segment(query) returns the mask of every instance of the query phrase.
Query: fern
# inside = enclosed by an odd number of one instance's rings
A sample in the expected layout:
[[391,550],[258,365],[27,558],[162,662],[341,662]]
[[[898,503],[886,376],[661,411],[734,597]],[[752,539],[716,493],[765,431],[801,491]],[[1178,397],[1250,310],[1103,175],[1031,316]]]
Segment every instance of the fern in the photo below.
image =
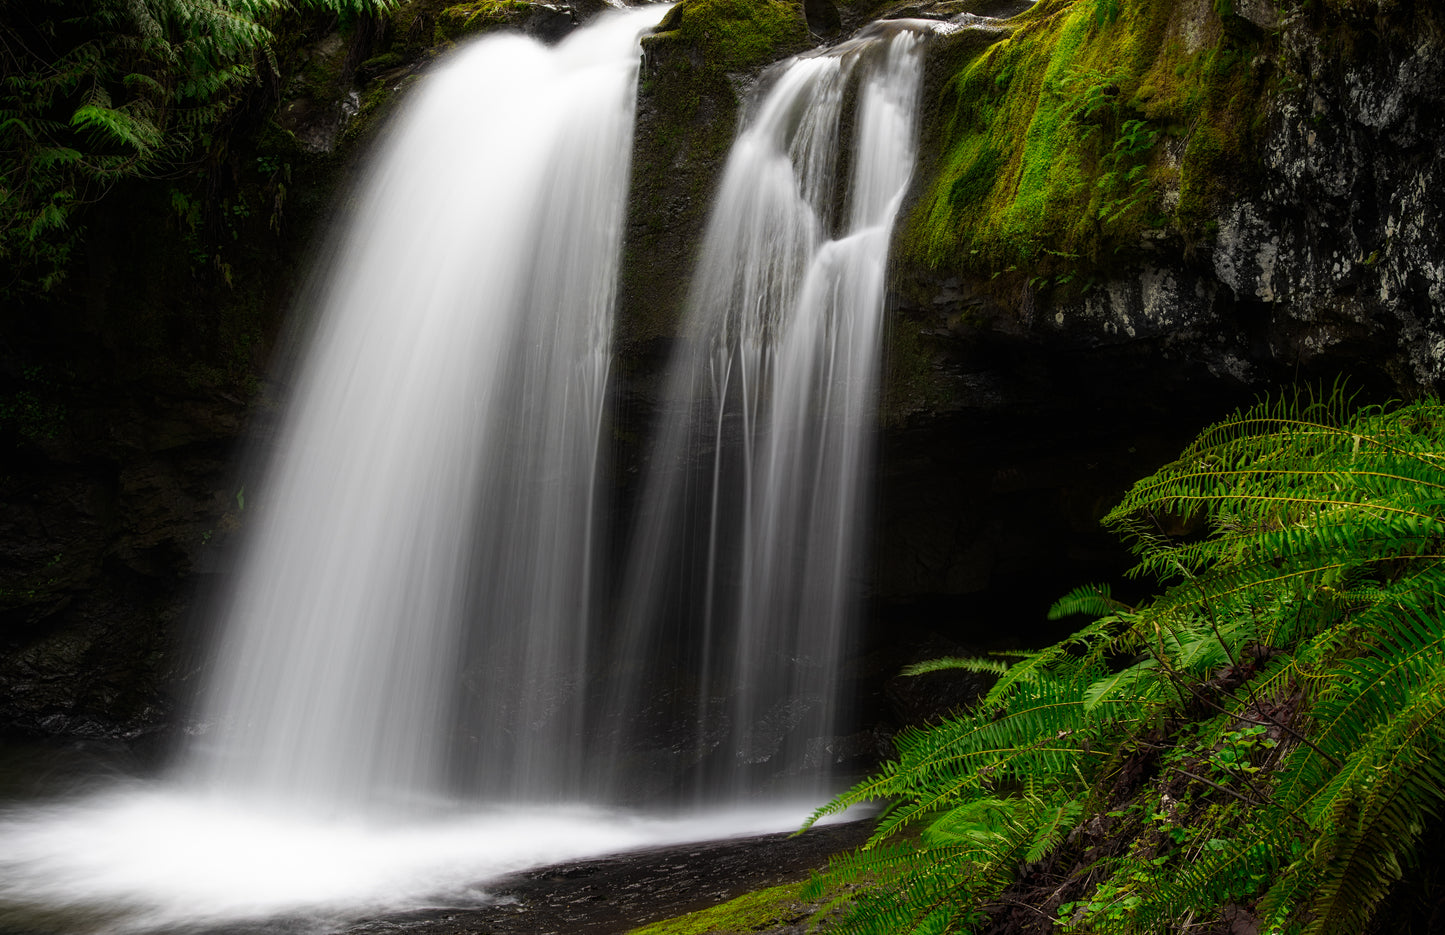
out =
[[[1129,781],[1133,837],[1125,852],[1091,862],[1080,883],[1087,895],[1060,908],[1071,930],[1154,934],[1181,930],[1218,915],[1225,902],[1255,907],[1262,928],[1332,935],[1360,932],[1414,859],[1415,844],[1445,808],[1445,668],[1445,408],[1433,398],[1394,407],[1358,407],[1338,388],[1263,403],[1207,429],[1174,462],[1137,484],[1105,519],[1137,556],[1136,573],[1165,581],[1164,592],[1136,607],[1124,607],[1099,585],[1077,589],[1056,603],[1051,617],[1087,612],[1099,617],[1068,640],[1003,667],[998,660],[951,660],[912,667],[912,673],[955,667],[1000,673],[998,681],[975,710],[941,725],[900,735],[897,759],[818,813],[870,799],[889,803],[867,848],[837,865],[870,875],[884,894],[860,899],[845,931],[965,931],[1014,878],[1019,865],[1069,848],[1057,831],[1103,809],[1125,821],[1112,798]],[[1026,814],[1046,833],[1031,848],[1011,822]],[[1140,786],[1138,767],[1139,757],[1158,757],[1158,777]],[[1182,520],[1204,534],[1179,542],[1162,533]],[[955,896],[944,899],[940,875],[953,875]],[[916,844],[889,843],[917,828]]]
[[120,110],[98,105],[86,105],[77,109],[71,118],[71,126],[79,130],[90,130],[97,136],[130,148],[142,156],[152,154],[162,141],[162,133],[154,123]]
[[968,657],[944,657],[909,665],[900,671],[902,675],[913,676],[942,671],[963,670],[986,674],[1003,675],[1008,671],[1009,666],[1000,660]]
[[1056,620],[1078,614],[1086,614],[1096,617],[1103,617],[1111,614],[1132,612],[1133,608],[1113,598],[1108,584],[1091,584],[1074,589],[1053,604],[1047,614],[1049,620]]
[[863,881],[871,884],[832,930],[853,935],[966,931],[983,918],[975,903],[979,895],[1003,888],[1014,879],[1016,868],[1055,848],[1076,823],[1082,811],[1081,803],[1061,797],[1030,794],[1012,797],[981,797],[950,811],[923,829],[918,842],[873,843],[856,853],[837,859],[825,874],[815,876],[803,890],[804,897],[815,896],[841,883]]
[[385,10],[394,0],[102,0],[80,5],[40,0],[28,16],[0,19],[0,77],[4,91],[0,112],[0,262],[31,288],[56,282],[81,231],[69,223],[72,212],[102,197],[117,180],[178,175],[200,164],[224,127],[255,89],[258,65],[274,65],[273,27],[298,8],[352,14]]

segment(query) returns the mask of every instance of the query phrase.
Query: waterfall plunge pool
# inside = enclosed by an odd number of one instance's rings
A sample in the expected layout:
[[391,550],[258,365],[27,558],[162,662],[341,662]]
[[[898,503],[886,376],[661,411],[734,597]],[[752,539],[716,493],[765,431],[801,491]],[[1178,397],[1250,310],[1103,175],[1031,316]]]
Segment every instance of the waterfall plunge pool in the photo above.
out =
[[513,876],[566,862],[686,844],[794,831],[817,804],[803,801],[658,814],[577,804],[438,807],[430,817],[399,820],[319,817],[166,782],[111,777],[97,788],[67,796],[0,806],[0,933],[36,935],[142,932],[337,932],[376,917],[434,909],[473,909],[512,902],[503,883]]

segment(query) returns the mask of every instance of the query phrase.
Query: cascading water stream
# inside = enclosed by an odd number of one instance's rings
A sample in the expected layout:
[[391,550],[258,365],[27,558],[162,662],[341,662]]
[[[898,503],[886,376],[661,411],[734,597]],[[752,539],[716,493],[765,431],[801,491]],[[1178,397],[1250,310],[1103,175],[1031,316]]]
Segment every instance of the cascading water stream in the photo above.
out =
[[591,611],[590,577],[597,456],[630,159],[639,31],[660,15],[656,8],[611,18],[549,50],[518,35],[480,43],[431,76],[383,152],[335,257],[319,303],[320,323],[263,489],[268,492],[222,625],[203,711],[216,739],[193,747],[185,767],[200,781],[230,792],[313,807],[412,807],[462,790],[546,800],[582,792],[579,734]]
[[[888,242],[912,170],[923,23],[882,23],[838,47],[787,63],[734,145],[707,231],[691,295],[686,345],[669,377],[669,405],[639,519],[623,608],[629,657],[653,659],[639,685],[665,683],[680,659],[694,674],[697,701],[679,716],[692,717],[690,753],[670,765],[705,797],[737,798],[756,789],[756,766],[766,763],[774,788],[817,794],[828,782],[829,745],[838,721],[837,672],[850,638],[866,513]],[[700,621],[691,639],[659,640],[658,629],[691,621]],[[846,155],[852,164],[849,185],[840,193],[833,182]],[[851,150],[842,145],[848,104],[853,106]],[[625,692],[617,709],[634,710],[639,703]]]
[[[265,477],[248,486],[248,545],[220,617],[212,677],[200,702],[201,730],[163,781],[111,781],[82,795],[0,811],[0,928],[69,933],[164,929],[286,914],[346,914],[483,899],[475,885],[526,867],[653,844],[795,827],[818,799],[749,811],[715,807],[750,791],[759,761],[786,777],[767,793],[820,791],[835,717],[835,670],[846,642],[863,527],[888,236],[912,166],[921,26],[897,23],[785,66],[731,155],[699,269],[685,356],[670,378],[675,395],[635,538],[617,638],[596,635],[597,556],[602,425],[641,33],[663,16],[656,7],[606,16],[552,49],[513,35],[479,41],[427,76],[356,194],[349,221],[326,255],[310,309],[313,330]],[[679,729],[688,743],[637,757],[626,733],[680,684],[695,686]],[[703,791],[710,811],[653,818],[580,803],[634,799],[682,782]],[[603,706],[598,686],[632,681]],[[597,725],[615,741],[597,757]],[[852,168],[846,190],[833,181],[844,163]]]
[[403,809],[447,799],[460,790],[548,800],[581,793],[579,693],[591,622],[590,568],[598,444],[630,160],[639,32],[660,16],[655,9],[616,16],[549,49],[517,35],[479,43],[430,76],[378,160],[332,262],[318,305],[319,322],[267,477],[258,485],[265,497],[226,611],[202,711],[214,734],[188,751],[184,770],[207,787],[309,809]]

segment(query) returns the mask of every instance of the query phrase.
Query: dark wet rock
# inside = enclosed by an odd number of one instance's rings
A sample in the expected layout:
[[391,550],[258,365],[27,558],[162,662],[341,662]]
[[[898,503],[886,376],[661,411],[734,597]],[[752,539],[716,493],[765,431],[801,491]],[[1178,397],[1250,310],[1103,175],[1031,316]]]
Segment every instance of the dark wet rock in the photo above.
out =
[[656,921],[715,905],[756,889],[795,881],[826,864],[828,856],[859,844],[866,838],[871,823],[857,822],[814,829],[796,837],[781,835],[682,846],[605,859],[566,864],[522,874],[487,888],[496,903],[481,908],[441,910],[370,921],[345,929],[346,935],[378,935],[384,931],[416,935],[459,935],[483,932],[493,935],[613,935]]
[[349,120],[358,113],[360,105],[359,93],[349,92],[338,100],[320,101],[310,98],[295,98],[284,103],[277,114],[277,125],[292,134],[303,150],[314,154],[333,153]]
[[[1121,267],[1110,269],[1084,294],[1030,283],[1004,291],[994,282],[904,267],[895,271],[906,340],[965,344],[1004,340],[1085,358],[1162,357],[1180,372],[1169,383],[1193,386],[1196,396],[1349,371],[1370,388],[1410,393],[1441,386],[1445,375],[1445,266],[1435,233],[1445,212],[1439,150],[1445,139],[1445,52],[1437,6],[1406,2],[1371,22],[1366,15],[1317,5],[1234,3],[1234,19],[1220,27],[1204,9],[1180,26],[1182,40],[1242,20],[1249,28],[1278,29],[1274,42],[1253,45],[1255,72],[1284,76],[1259,103],[1262,132],[1252,171],[1229,181],[1200,242],[1187,243],[1169,230],[1146,230]],[[927,390],[964,408],[980,376],[954,370]],[[1166,207],[1180,195],[1166,191]]]
[[941,20],[956,20],[975,24],[982,20],[1003,20],[1017,15],[1032,6],[1032,0],[933,0],[933,2],[897,5],[890,6],[885,14],[889,18],[923,18]]
[[842,20],[837,5],[831,0],[804,0],[804,10],[809,29],[814,34],[820,36],[831,36],[840,30],[842,26]]
[[815,710],[825,703],[825,698],[803,696],[785,699],[761,715],[754,723],[743,730],[735,755],[743,764],[754,765],[769,763],[782,749],[786,740],[806,719],[811,711]]
[[[633,171],[615,337],[627,371],[646,371],[660,365],[680,325],[687,283],[747,92],[763,68],[776,60],[807,49],[813,44],[802,0],[745,5],[708,0],[683,0],[644,41],[633,152]],[[755,31],[758,36],[744,45],[736,37]],[[635,373],[642,379],[655,379],[655,374]]]
[[[234,414],[227,403],[208,428],[152,425],[149,440],[122,416],[108,424],[112,441],[81,453],[68,445],[95,442],[79,424],[66,429],[70,437],[46,457],[12,458],[7,466],[8,481],[0,504],[0,655],[0,722],[6,732],[96,737],[135,736],[163,728],[173,713],[175,688],[180,676],[177,635],[194,595],[196,576],[225,544],[239,519],[230,484]],[[74,423],[88,416],[78,400],[69,411]],[[178,441],[196,428],[210,440]]]

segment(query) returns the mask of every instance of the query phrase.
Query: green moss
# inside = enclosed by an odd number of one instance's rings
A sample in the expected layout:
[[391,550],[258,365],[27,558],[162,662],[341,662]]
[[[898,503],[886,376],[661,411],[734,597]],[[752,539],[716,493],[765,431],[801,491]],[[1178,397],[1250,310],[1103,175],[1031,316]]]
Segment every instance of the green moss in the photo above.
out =
[[648,925],[631,931],[628,935],[734,935],[759,931],[805,920],[814,914],[818,905],[798,898],[802,883],[796,883],[759,890],[714,907]]
[[950,186],[948,200],[950,205],[964,204],[969,205],[982,201],[992,190],[1002,169],[1006,164],[1006,155],[983,140],[970,157],[961,160],[966,166],[962,173]]
[[436,19],[435,38],[437,42],[457,41],[468,36],[483,33],[507,22],[513,16],[528,9],[530,5],[526,0],[474,0],[445,8],[439,12]]
[[657,29],[657,38],[680,42],[697,55],[703,68],[715,72],[742,71],[758,67],[782,56],[811,46],[802,3],[788,0],[682,0],[666,16]]
[[937,132],[925,142],[934,172],[923,180],[923,194],[903,224],[900,245],[905,258],[922,266],[988,274],[1016,268],[1038,274],[1081,265],[1105,265],[1127,257],[1147,228],[1171,227],[1188,239],[1201,236],[1224,182],[1245,163],[1266,77],[1251,70],[1249,38],[1233,35],[1216,13],[1201,22],[1185,22],[1192,13],[1170,0],[1042,0],[1014,21],[1010,36],[985,47],[961,34],[954,42],[972,42],[956,59],[937,93]]
[[364,60],[360,67],[360,71],[374,73],[398,67],[407,64],[404,58],[399,52],[389,51]]

